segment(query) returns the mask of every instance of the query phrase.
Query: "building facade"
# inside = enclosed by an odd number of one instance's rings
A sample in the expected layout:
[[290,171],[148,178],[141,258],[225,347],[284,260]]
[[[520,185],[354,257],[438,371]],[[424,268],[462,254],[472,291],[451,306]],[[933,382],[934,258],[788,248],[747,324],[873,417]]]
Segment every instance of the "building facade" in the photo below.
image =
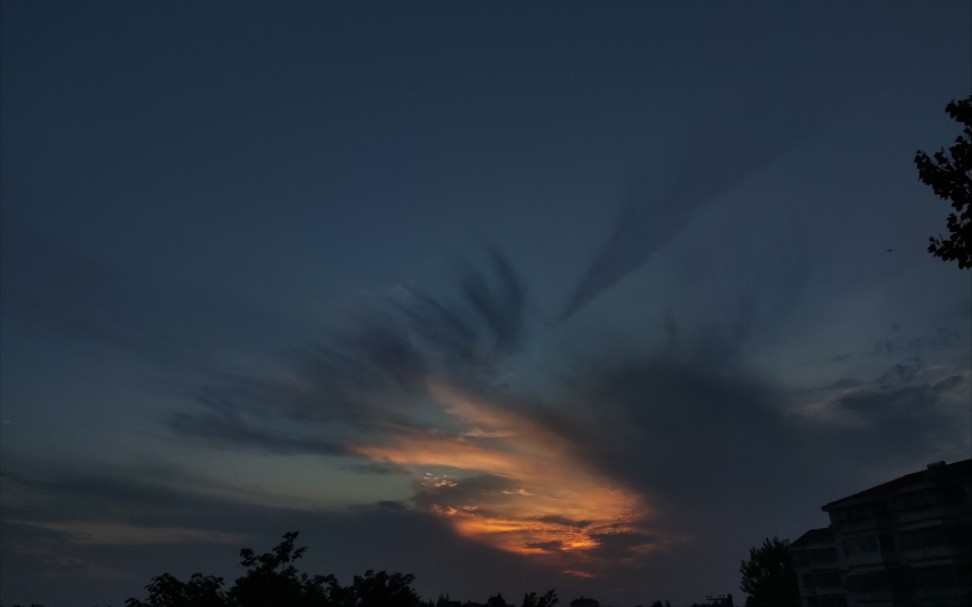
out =
[[827,528],[810,530],[792,544],[803,607],[972,607],[972,459],[951,464],[935,463],[920,471],[824,505],[822,509],[829,514],[830,524]]
[[840,563],[832,529],[826,528],[809,530],[791,545],[801,598],[802,607],[847,607],[847,603]]

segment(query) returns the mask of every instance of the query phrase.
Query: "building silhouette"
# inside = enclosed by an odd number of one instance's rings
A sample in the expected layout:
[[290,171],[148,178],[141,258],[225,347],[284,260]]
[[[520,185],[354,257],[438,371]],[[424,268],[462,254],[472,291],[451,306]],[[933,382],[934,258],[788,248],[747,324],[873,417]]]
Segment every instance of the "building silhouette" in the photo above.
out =
[[925,469],[826,504],[821,508],[829,515],[830,525],[825,528],[809,530],[792,544],[794,559],[803,607],[972,607],[972,463],[971,459],[949,464],[941,462],[928,465]]

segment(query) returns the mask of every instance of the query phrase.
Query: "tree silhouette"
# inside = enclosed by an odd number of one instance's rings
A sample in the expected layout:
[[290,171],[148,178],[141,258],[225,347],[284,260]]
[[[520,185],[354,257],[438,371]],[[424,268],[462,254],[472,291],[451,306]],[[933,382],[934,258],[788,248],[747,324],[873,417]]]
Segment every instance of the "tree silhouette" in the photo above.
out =
[[539,598],[536,593],[529,593],[525,595],[522,603],[522,607],[552,607],[557,604],[559,600],[555,591],[551,589]]
[[[479,603],[462,603],[440,596],[438,603],[424,602],[412,588],[413,575],[370,570],[355,578],[350,586],[341,586],[333,575],[309,575],[298,570],[295,564],[303,555],[305,547],[295,547],[298,531],[283,534],[283,540],[269,552],[258,555],[250,548],[241,549],[239,565],[246,568],[246,573],[235,581],[232,587],[224,591],[222,578],[194,573],[188,582],[183,582],[167,572],[154,578],[146,587],[149,595],[144,601],[130,597],[126,602],[127,607],[452,607],[460,605],[473,605],[480,607]],[[558,601],[555,591],[551,590],[539,597],[534,592],[524,596],[523,607],[553,607]],[[486,607],[513,607],[498,593],[487,600]]]
[[968,98],[948,102],[946,110],[950,117],[964,126],[963,130],[948,151],[941,149],[931,157],[919,149],[914,159],[921,181],[932,188],[936,195],[951,202],[953,210],[947,217],[946,224],[950,234],[946,239],[931,237],[928,251],[944,261],[956,261],[960,268],[972,268],[972,94]]
[[414,579],[414,575],[395,573],[391,574],[381,571],[376,573],[369,569],[363,576],[355,576],[349,593],[345,593],[344,602],[337,603],[342,607],[419,607],[423,602],[410,586]]
[[788,541],[775,538],[765,540],[761,548],[750,548],[750,561],[742,561],[740,571],[742,576],[741,589],[749,595],[746,601],[746,607],[800,607],[799,593],[793,558]]
[[503,597],[501,593],[489,597],[486,603],[486,607],[512,607]]
[[270,552],[257,556],[252,549],[246,548],[240,550],[240,565],[249,568],[243,577],[237,579],[235,584],[227,594],[228,604],[232,607],[275,607],[281,605],[297,607],[310,607],[329,604],[329,592],[336,584],[336,579],[332,576],[309,576],[305,573],[298,572],[294,564],[303,555],[305,547],[295,548],[295,542],[299,532],[289,532],[284,534],[283,541]]
[[154,578],[146,588],[149,597],[144,601],[130,597],[126,602],[127,607],[277,607],[283,605],[290,607],[330,607],[334,604],[331,599],[332,588],[338,587],[334,576],[310,576],[297,570],[294,564],[303,554],[305,548],[294,548],[298,532],[290,532],[283,535],[283,541],[270,552],[258,555],[248,548],[242,548],[240,565],[248,568],[246,574],[236,580],[232,588],[223,592],[223,578],[194,573],[188,582],[182,582],[168,572]]
[[126,602],[127,607],[223,607],[226,603],[224,594],[222,590],[223,578],[212,576],[204,576],[199,573],[193,574],[188,582],[182,582],[170,574],[165,573],[153,578],[150,584],[145,587],[149,594],[145,602],[130,597]]

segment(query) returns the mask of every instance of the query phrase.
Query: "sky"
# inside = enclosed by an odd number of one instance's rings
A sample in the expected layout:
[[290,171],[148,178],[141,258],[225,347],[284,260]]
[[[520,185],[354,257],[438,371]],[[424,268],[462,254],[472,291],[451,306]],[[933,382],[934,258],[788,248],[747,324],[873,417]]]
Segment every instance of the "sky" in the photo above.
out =
[[2,222],[0,226],[0,602],[117,606],[161,573],[236,576],[239,548],[269,549],[288,531],[299,530],[306,571],[335,574],[344,584],[367,569],[413,573],[419,594],[477,600],[556,588],[564,603],[583,594],[621,607],[666,600],[682,605],[739,590],[739,562],[766,537],[794,538],[827,522],[820,505],[939,461],[972,456],[972,282],[969,274],[926,253],[928,237],[944,232],[948,206],[917,180],[913,154],[948,145],[960,131],[943,108],[972,89],[972,6],[967,2],[454,2],[370,3],[70,2],[8,0],[0,4]]

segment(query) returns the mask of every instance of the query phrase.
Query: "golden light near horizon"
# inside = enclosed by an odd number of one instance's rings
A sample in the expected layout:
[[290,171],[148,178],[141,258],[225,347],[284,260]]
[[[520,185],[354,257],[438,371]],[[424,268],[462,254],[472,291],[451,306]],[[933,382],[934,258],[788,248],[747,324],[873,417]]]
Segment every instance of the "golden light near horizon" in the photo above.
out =
[[356,454],[374,461],[394,463],[413,470],[419,480],[428,510],[444,519],[458,535],[511,553],[556,560],[572,567],[566,572],[583,577],[594,575],[582,568],[607,536],[627,534],[642,538],[647,531],[644,525],[652,511],[645,498],[605,476],[583,461],[580,454],[568,438],[524,414],[460,390],[437,379],[427,384],[438,405],[461,430],[449,436],[435,432],[419,435],[411,433],[396,437],[384,445],[357,446]]

